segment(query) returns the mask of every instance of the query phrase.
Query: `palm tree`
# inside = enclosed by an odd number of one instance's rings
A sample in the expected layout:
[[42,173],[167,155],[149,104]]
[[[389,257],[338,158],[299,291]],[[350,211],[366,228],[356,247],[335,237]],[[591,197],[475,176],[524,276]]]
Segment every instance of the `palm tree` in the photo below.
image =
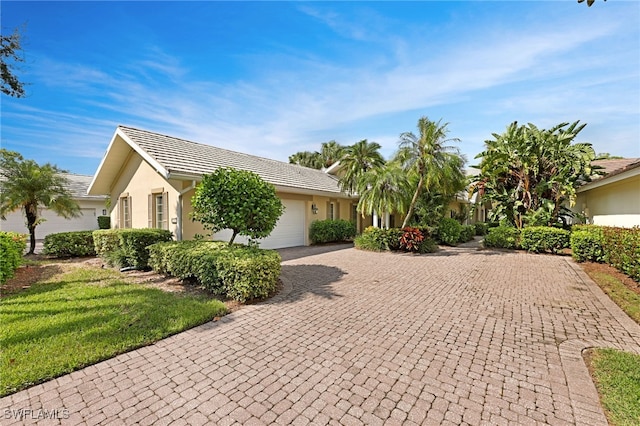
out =
[[400,135],[400,147],[395,159],[401,163],[407,173],[415,173],[419,178],[402,225],[403,229],[411,218],[420,193],[424,190],[429,190],[447,183],[446,171],[451,157],[447,154],[459,152],[455,148],[446,144],[450,142],[458,142],[458,138],[447,138],[448,131],[447,127],[448,123],[441,124],[441,120],[434,122],[423,116],[418,121],[417,127],[419,132],[419,137],[410,132],[406,132]]
[[356,189],[360,195],[360,199],[357,208],[360,213],[371,215],[375,212],[382,214],[387,213],[391,214],[396,213],[403,214],[406,210],[406,202],[410,193],[407,176],[405,172],[398,163],[388,163],[384,165],[375,167],[362,174],[358,182]]
[[354,194],[359,180],[363,174],[374,168],[384,165],[384,160],[379,151],[381,147],[377,142],[369,142],[364,139],[345,149],[345,153],[340,160],[341,169],[344,173],[340,180],[340,185],[342,190],[350,194]]
[[345,151],[345,147],[334,140],[330,140],[332,141],[321,143],[321,150],[319,154],[322,162],[322,167],[327,168],[329,167],[339,160],[343,156]]
[[320,153],[316,152],[306,151],[301,151],[289,156],[289,163],[311,168],[316,169],[321,169],[323,166],[322,159]]
[[34,253],[36,240],[35,229],[42,220],[39,216],[39,208],[43,207],[49,209],[66,218],[76,217],[80,216],[80,209],[77,203],[72,199],[72,195],[67,188],[69,184],[68,179],[62,175],[64,171],[48,163],[40,167],[34,160],[25,160],[19,153],[0,148],[0,216],[3,220],[6,214],[17,210],[22,209],[27,220],[26,225],[30,235],[30,244],[29,255]]

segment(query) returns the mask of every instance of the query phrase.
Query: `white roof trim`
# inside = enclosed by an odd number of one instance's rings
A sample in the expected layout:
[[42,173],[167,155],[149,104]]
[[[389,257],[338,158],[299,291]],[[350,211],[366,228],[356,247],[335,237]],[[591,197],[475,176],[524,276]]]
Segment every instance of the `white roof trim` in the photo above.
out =
[[148,154],[148,153],[135,143],[118,127],[115,133],[118,135],[128,144],[150,165],[160,174],[167,180],[169,179],[169,172],[159,163]]
[[114,143],[117,135],[117,131],[113,136],[106,151],[105,152],[96,172],[94,174],[89,186],[88,185],[87,191],[88,195],[91,191],[93,187],[100,172],[104,166],[105,162],[110,151]]

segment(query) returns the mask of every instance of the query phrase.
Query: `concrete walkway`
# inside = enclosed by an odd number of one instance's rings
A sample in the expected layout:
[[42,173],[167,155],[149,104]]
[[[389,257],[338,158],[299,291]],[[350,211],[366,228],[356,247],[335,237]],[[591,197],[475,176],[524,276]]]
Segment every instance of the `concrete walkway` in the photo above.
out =
[[640,351],[640,327],[623,314],[568,257],[458,248],[426,256],[364,252],[342,246],[282,250],[284,292],[267,302],[242,309],[221,319],[0,400],[1,424],[12,424],[11,414],[17,410],[64,410],[62,424],[173,424],[177,425],[232,424],[364,424],[505,425],[552,424],[607,425],[580,352],[597,345]]

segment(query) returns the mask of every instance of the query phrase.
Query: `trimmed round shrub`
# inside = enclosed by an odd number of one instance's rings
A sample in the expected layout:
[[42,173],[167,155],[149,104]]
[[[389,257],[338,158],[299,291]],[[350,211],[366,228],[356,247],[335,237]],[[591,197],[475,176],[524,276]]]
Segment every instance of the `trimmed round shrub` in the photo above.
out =
[[459,240],[458,242],[463,243],[468,242],[473,240],[475,235],[475,227],[472,225],[462,225]]
[[95,256],[96,254],[93,236],[93,231],[73,231],[68,232],[49,234],[45,237],[43,245],[43,254],[60,258],[71,257]]
[[488,232],[484,239],[483,243],[485,247],[502,248],[515,249],[519,248],[519,237],[520,233],[517,228],[508,226],[499,226],[497,227],[489,228]]
[[475,235],[479,236],[483,236],[487,234],[489,228],[489,224],[482,222],[478,222],[473,225],[475,229]]
[[457,244],[460,240],[460,236],[462,232],[462,226],[457,220],[450,218],[443,218],[439,223],[437,229],[437,237],[440,242],[447,245],[453,246]]

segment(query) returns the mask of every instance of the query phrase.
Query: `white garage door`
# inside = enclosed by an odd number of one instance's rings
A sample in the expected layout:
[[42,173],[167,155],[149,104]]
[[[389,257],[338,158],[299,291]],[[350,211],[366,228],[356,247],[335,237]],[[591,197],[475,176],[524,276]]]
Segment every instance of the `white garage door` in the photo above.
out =
[[[48,210],[43,210],[42,217],[46,220],[36,227],[36,239],[44,239],[46,235],[53,233],[76,231],[93,230],[98,229],[96,210],[93,208],[81,208],[81,217],[69,219],[65,219]],[[28,233],[25,223],[25,219],[22,212],[14,212],[6,216],[7,221],[0,221],[0,228],[4,231],[21,233],[26,234]]]
[[[294,200],[282,200],[285,210],[283,214],[278,221],[275,228],[269,237],[259,240],[260,248],[271,249],[300,246],[304,245],[305,241],[305,234],[307,231],[305,224],[305,202]],[[231,231],[225,230],[215,234],[213,239],[217,240],[228,241],[231,236]],[[238,235],[236,242],[243,243],[247,243],[247,238]]]

